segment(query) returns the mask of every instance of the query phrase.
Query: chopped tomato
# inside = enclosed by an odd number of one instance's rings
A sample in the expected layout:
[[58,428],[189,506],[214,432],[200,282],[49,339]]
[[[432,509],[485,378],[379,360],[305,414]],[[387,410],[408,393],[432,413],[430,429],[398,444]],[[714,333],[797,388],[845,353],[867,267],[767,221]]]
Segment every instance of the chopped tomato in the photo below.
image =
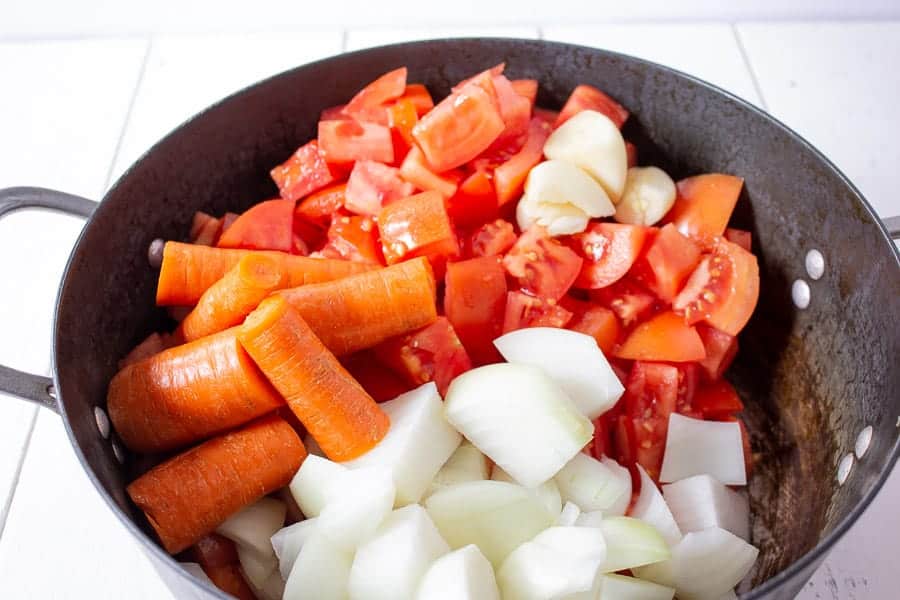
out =
[[457,191],[447,202],[447,211],[454,225],[461,228],[468,228],[475,227],[498,217],[498,206],[491,175],[485,171],[480,170],[473,173],[461,183]]
[[493,340],[500,335],[507,298],[507,289],[505,273],[498,257],[480,257],[448,264],[445,279],[444,311],[475,364],[480,365],[501,361],[501,357],[493,344]]
[[599,89],[584,84],[576,87],[572,92],[557,119],[555,126],[558,127],[574,115],[584,110],[593,110],[604,114],[620,128],[628,118],[629,112],[614,100]]
[[657,302],[656,297],[632,279],[626,278],[620,280],[608,287],[591,291],[591,298],[600,304],[609,308],[616,314],[623,326],[627,328],[647,317],[656,308]]
[[320,252],[322,256],[330,258],[341,258],[355,262],[384,264],[378,243],[376,227],[371,217],[365,216],[337,216],[332,222],[327,233],[327,241],[325,246]]
[[693,403],[694,408],[702,413],[704,418],[716,420],[742,411],[744,406],[733,386],[724,379],[719,379],[700,388],[695,395]]
[[411,147],[414,142],[412,135],[412,129],[418,121],[416,108],[412,101],[408,99],[401,99],[388,108],[388,123],[391,128],[398,133],[400,137],[407,147]]
[[498,219],[492,222],[484,224],[471,235],[470,250],[472,256],[498,256],[507,252],[515,243],[517,239],[512,224],[502,219]]
[[344,108],[343,113],[359,121],[371,121],[381,124],[386,124],[387,120],[384,104],[403,95],[406,87],[407,67],[402,67],[384,74],[366,86],[352,98]]
[[393,143],[389,127],[373,123],[362,123],[350,120],[331,120],[318,122],[318,143],[323,155],[328,162],[335,163],[341,163],[359,160],[368,160],[386,163],[392,163],[394,159]]
[[392,203],[382,209],[378,215],[378,226],[385,258],[389,265],[414,256],[449,256],[457,253],[457,242],[441,196],[438,192],[428,191]]
[[447,317],[439,317],[434,323],[418,331],[389,340],[376,347],[375,353],[382,362],[393,369],[414,387],[431,381],[435,382],[441,395],[445,394],[450,383],[455,377],[471,369],[473,364]]
[[520,196],[529,171],[542,160],[543,147],[551,131],[550,126],[540,119],[536,118],[530,121],[527,131],[527,138],[523,147],[505,162],[497,167],[494,173],[494,183],[498,203],[502,205]]
[[304,238],[296,232],[296,224],[293,232],[292,233],[292,246],[290,252],[291,254],[296,255],[305,256],[309,254],[309,248]]
[[676,201],[666,216],[664,221],[673,223],[682,234],[696,239],[703,244],[711,242],[714,237],[723,234],[739,197],[743,183],[743,178],[716,173],[689,177],[678,182]]
[[626,149],[627,167],[630,168],[637,166],[638,155],[637,148],[633,143],[626,141],[625,144]]
[[507,333],[511,331],[529,327],[564,327],[572,317],[572,313],[565,309],[552,299],[542,299],[520,292],[512,291],[507,294],[507,298],[504,316],[503,333]]
[[564,299],[562,303],[565,308],[573,313],[573,319],[567,324],[568,329],[584,333],[593,337],[605,355],[611,355],[621,332],[621,328],[617,317],[612,311],[604,307],[582,302],[574,302],[570,304]]
[[281,197],[287,200],[297,200],[338,180],[340,176],[339,171],[327,163],[317,141],[313,140],[302,146],[284,163],[271,170],[270,175],[277,185],[279,189]]
[[517,139],[526,134],[531,116],[532,104],[527,98],[518,94],[510,81],[503,75],[493,76],[493,83],[497,96],[500,114],[506,127],[493,143],[493,146],[500,145],[509,140]]
[[376,402],[389,401],[410,390],[411,386],[392,369],[387,367],[377,360],[372,350],[366,350],[342,358],[341,362],[346,369]]
[[702,418],[702,414],[695,410],[693,402],[699,383],[699,373],[700,369],[697,363],[689,362],[675,364],[679,371],[678,392],[676,407],[676,412],[683,415],[696,418]]
[[704,360],[705,351],[702,341],[694,328],[685,324],[683,318],[673,312],[669,311],[660,314],[637,326],[614,353],[616,357],[634,360],[683,362]]
[[238,214],[232,212],[228,212],[221,218],[221,228],[220,235],[225,231],[236,221],[239,216]]
[[350,118],[343,112],[347,104],[343,104],[325,108],[320,114],[320,121],[335,120],[350,120]]
[[611,429],[611,421],[607,413],[593,420],[594,430],[593,438],[586,448],[587,453],[598,460],[605,456],[609,456],[612,452]]
[[520,236],[503,260],[504,267],[511,276],[517,278],[522,288],[535,296],[555,301],[560,299],[571,287],[582,268],[582,260],[575,252],[548,236],[546,230],[539,226],[533,226]]
[[695,242],[681,234],[671,223],[659,230],[647,247],[635,269],[640,279],[664,301],[671,302],[675,297],[700,260],[701,250]]
[[213,246],[218,236],[222,226],[222,220],[201,211],[196,211],[193,218],[189,236],[191,243],[200,245]]
[[698,363],[710,380],[715,380],[720,378],[728,368],[738,352],[738,338],[698,322],[696,329],[702,340],[706,351],[706,358]]
[[751,232],[739,229],[731,228],[727,228],[725,231],[724,236],[727,240],[740,246],[745,250],[752,253],[752,236]]
[[220,238],[217,245],[224,248],[237,248],[263,250],[277,250],[285,252],[291,252],[293,245],[293,217],[295,202],[291,200],[278,199],[260,202],[241,214]]
[[533,110],[533,114],[534,118],[538,119],[552,127],[553,127],[557,120],[560,112],[535,107]]
[[626,435],[633,444],[632,456],[637,463],[641,465],[654,480],[658,480],[664,451],[669,416],[676,410],[679,371],[676,367],[657,363],[636,361],[633,366],[626,385],[626,390],[623,398],[626,414],[632,425]]
[[737,335],[749,320],[757,303],[759,292],[759,270],[756,257],[739,246],[720,238],[716,243],[711,254],[705,256],[691,275],[685,286],[673,302],[673,308],[683,313],[688,323],[693,324],[702,320],[714,327],[730,335]]
[[613,447],[615,454],[615,458],[620,464],[629,468],[632,472],[633,480],[636,475],[634,466],[636,459],[636,439],[634,423],[630,416],[623,414],[619,414],[615,420],[615,427],[613,431]]
[[437,173],[457,167],[473,159],[490,146],[506,128],[495,99],[484,89],[493,85],[489,78],[484,82],[473,81],[444,99],[420,120],[413,130],[413,136],[428,162]]
[[397,101],[408,100],[415,106],[417,115],[420,117],[428,112],[435,106],[431,95],[427,89],[423,84],[407,84],[404,93]]
[[385,206],[396,200],[411,196],[415,190],[414,186],[401,178],[399,169],[377,162],[365,160],[360,160],[355,163],[347,183],[345,195],[345,209],[355,213],[365,215],[375,215]]
[[634,225],[600,222],[590,223],[584,232],[571,236],[572,246],[584,260],[580,273],[575,283],[576,287],[591,289],[607,287],[620,279],[626,274],[641,252],[647,231],[645,227]]
[[341,209],[344,205],[347,184],[342,183],[330,186],[312,194],[297,204],[295,211],[295,217],[324,229],[331,223],[332,215]]
[[432,190],[438,192],[445,198],[451,198],[456,191],[458,184],[458,173],[454,171],[449,171],[442,176],[432,171],[419,147],[413,146],[405,158],[400,168],[401,176],[421,190]]
[[535,104],[538,90],[538,81],[534,79],[519,79],[515,80],[511,80],[511,84],[516,93],[528,99],[532,106]]
[[486,80],[492,80],[494,77],[502,75],[505,69],[505,63],[500,63],[488,69],[461,81],[451,88],[451,92],[456,92],[458,91],[468,84],[484,82]]

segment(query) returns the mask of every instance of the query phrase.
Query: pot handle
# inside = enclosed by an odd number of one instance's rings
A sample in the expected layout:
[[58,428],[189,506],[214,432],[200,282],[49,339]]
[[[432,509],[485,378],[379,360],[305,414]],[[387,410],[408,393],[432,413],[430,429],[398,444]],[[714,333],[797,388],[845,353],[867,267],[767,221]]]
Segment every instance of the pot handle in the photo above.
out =
[[[48,189],[33,187],[15,187],[0,190],[0,219],[15,211],[28,208],[52,210],[75,216],[89,217],[99,204],[82,197]],[[0,364],[0,391],[20,397],[56,411],[58,409],[53,381],[49,377],[27,373]]]
[[900,240],[900,215],[896,216],[883,218],[883,222],[890,236],[894,240]]

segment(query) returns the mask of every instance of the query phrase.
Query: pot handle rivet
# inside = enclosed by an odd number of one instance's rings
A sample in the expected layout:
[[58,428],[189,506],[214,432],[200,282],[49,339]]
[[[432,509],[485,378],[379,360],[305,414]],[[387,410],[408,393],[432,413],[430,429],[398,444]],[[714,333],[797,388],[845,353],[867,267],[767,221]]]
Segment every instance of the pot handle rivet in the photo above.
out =
[[94,406],[94,414],[97,427],[100,434],[103,439],[108,439],[110,432],[110,421],[104,409],[98,406]]
[[840,461],[837,468],[837,480],[839,485],[843,485],[850,475],[854,462],[854,457],[852,453],[848,453]]
[[798,279],[793,282],[791,292],[792,299],[795,306],[800,309],[805,309],[809,306],[811,297],[809,285],[802,279]]
[[805,261],[805,265],[807,273],[811,279],[816,280],[820,279],[824,275],[825,263],[822,253],[816,249],[812,249],[806,254]]
[[873,427],[870,425],[862,429],[858,435],[855,443],[854,450],[857,459],[862,459],[871,444],[873,433]]

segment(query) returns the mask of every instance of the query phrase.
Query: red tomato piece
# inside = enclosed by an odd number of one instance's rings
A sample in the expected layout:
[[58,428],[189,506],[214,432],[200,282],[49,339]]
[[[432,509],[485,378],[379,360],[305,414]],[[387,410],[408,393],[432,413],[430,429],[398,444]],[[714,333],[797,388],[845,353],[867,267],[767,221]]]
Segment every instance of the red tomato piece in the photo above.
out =
[[504,315],[503,334],[511,331],[529,327],[555,327],[562,328],[568,323],[572,316],[570,312],[551,299],[543,299],[520,292],[508,291]]
[[515,80],[511,80],[511,84],[516,93],[528,99],[532,106],[535,104],[538,90],[538,81],[534,79],[519,79]]
[[664,301],[671,302],[681,289],[684,283],[700,261],[701,250],[695,242],[681,234],[671,223],[659,230],[647,247],[635,269],[647,287]]
[[502,219],[498,219],[492,222],[484,224],[471,235],[470,250],[472,256],[498,256],[507,252],[515,243],[517,238],[512,224]]
[[573,313],[573,319],[567,324],[568,329],[586,334],[593,337],[604,354],[610,356],[619,338],[621,331],[621,327],[615,313],[604,307],[583,303],[573,306],[564,301],[562,305]]
[[699,377],[700,368],[697,363],[676,363],[679,372],[678,393],[676,408],[676,412],[683,415],[696,418],[702,418],[702,415],[694,409],[693,402],[699,383],[700,375]]
[[295,211],[295,220],[299,219],[324,229],[330,225],[333,214],[337,212],[344,206],[347,184],[342,183],[330,186],[312,194],[297,204]]
[[351,120],[344,112],[346,104],[342,104],[326,108],[320,114],[320,121],[337,120]]
[[685,362],[704,360],[705,350],[702,341],[694,328],[685,324],[683,318],[673,312],[669,311],[660,314],[637,326],[614,353],[617,357],[631,360]]
[[388,123],[391,128],[398,133],[403,142],[410,148],[413,144],[412,129],[418,121],[418,117],[415,106],[411,100],[402,98],[388,108]]
[[473,159],[490,146],[506,128],[495,99],[485,89],[494,86],[488,77],[484,82],[473,82],[466,85],[443,100],[421,119],[413,130],[413,137],[430,165],[439,173],[459,166]]
[[756,257],[739,246],[720,238],[710,254],[705,256],[691,275],[683,289],[673,302],[673,308],[683,313],[688,323],[693,324],[702,320],[719,330],[733,336],[738,334],[750,318],[757,303],[759,292],[759,269]]
[[729,175],[713,173],[686,178],[677,183],[677,195],[675,203],[665,217],[665,221],[673,223],[682,234],[696,239],[703,245],[713,242],[713,238],[723,234],[739,197],[743,183],[742,178]]
[[393,163],[394,155],[391,133],[388,127],[373,123],[362,123],[350,120],[331,120],[318,122],[318,143],[323,155],[328,162],[335,163],[347,163],[358,160],[370,160],[385,163]]
[[485,78],[490,79],[494,77],[502,75],[505,69],[505,63],[500,63],[488,69],[461,81],[451,88],[451,92],[457,92],[465,86],[474,82],[483,82]]
[[629,416],[623,414],[617,416],[615,420],[615,427],[613,431],[613,447],[615,454],[615,458],[620,464],[629,468],[632,472],[632,477],[634,478],[637,445],[634,422]]
[[449,256],[457,253],[457,243],[441,195],[429,190],[392,203],[382,209],[378,215],[378,226],[385,258],[390,265],[407,258],[418,256]]
[[696,329],[702,340],[706,351],[706,358],[698,363],[710,380],[715,380],[720,378],[728,368],[738,352],[738,341],[736,337],[698,322]]
[[525,181],[530,170],[541,161],[543,154],[543,146],[551,132],[550,126],[541,119],[536,118],[531,120],[528,126],[527,138],[523,147],[505,162],[497,167],[494,173],[494,182],[498,203],[502,205],[521,196]]
[[627,167],[630,168],[637,166],[638,157],[637,148],[633,143],[627,141],[625,142],[627,162]]
[[615,123],[620,129],[629,116],[629,112],[613,99],[598,89],[589,85],[581,84],[574,89],[556,120],[555,126],[558,127],[574,115],[584,110],[592,110],[602,113]]
[[327,163],[317,141],[313,140],[302,146],[284,163],[271,170],[270,175],[277,185],[279,189],[281,197],[287,200],[297,200],[334,182],[340,178],[339,171]]
[[407,67],[402,67],[384,74],[366,86],[351,99],[343,110],[344,114],[360,121],[373,121],[380,124],[386,124],[386,113],[383,105],[387,102],[402,96],[405,92],[407,75]]
[[217,238],[222,227],[222,220],[201,211],[196,211],[193,218],[189,238],[193,244],[209,246],[213,246]]
[[379,247],[376,227],[371,217],[365,216],[335,216],[327,232],[327,242],[320,252],[321,256],[329,258],[340,258],[352,261],[373,264],[384,264]]
[[433,172],[418,147],[413,146],[405,158],[400,168],[401,177],[414,184],[418,189],[435,191],[445,198],[451,198],[457,189],[459,172],[449,171],[442,176]]
[[493,344],[493,340],[500,336],[507,296],[507,288],[505,272],[498,257],[481,257],[457,262],[448,263],[445,279],[444,311],[475,364],[482,365],[502,361],[501,357]]
[[391,400],[413,388],[392,369],[385,366],[377,359],[371,350],[365,350],[341,359],[342,364],[353,377],[377,403]]
[[590,223],[585,232],[571,236],[571,245],[584,260],[580,273],[575,283],[576,287],[594,289],[606,287],[616,282],[626,274],[640,254],[647,232],[645,227],[634,225],[600,222]]
[[752,253],[752,236],[751,232],[739,229],[731,228],[726,228],[724,235],[725,239],[740,246],[745,250]]
[[382,362],[393,369],[415,387],[431,381],[435,382],[441,395],[445,395],[450,382],[457,376],[471,369],[473,364],[447,317],[439,317],[434,323],[413,333],[389,340],[376,347],[375,352]]
[[664,364],[637,361],[633,366],[628,378],[623,398],[626,414],[630,421],[631,427],[627,434],[633,445],[632,453],[635,461],[643,467],[654,480],[658,480],[662,462],[669,417],[677,407],[679,371],[676,367]]
[[427,89],[423,84],[407,84],[403,95],[397,100],[409,100],[415,106],[417,115],[420,117],[428,112],[435,106],[431,95]]
[[655,310],[657,303],[655,296],[633,280],[629,278],[625,278],[606,288],[591,291],[591,298],[600,304],[609,308],[615,313],[625,328],[629,327],[645,318]]
[[276,250],[286,252],[291,252],[293,245],[293,217],[295,202],[290,200],[277,199],[260,202],[243,213],[234,222],[220,237],[217,246],[225,248],[237,248],[263,250]]
[[611,435],[611,421],[607,413],[593,420],[594,430],[593,438],[586,448],[587,453],[598,460],[605,456],[611,456],[613,449]]
[[520,236],[503,260],[504,267],[511,276],[517,278],[522,288],[535,296],[556,301],[560,299],[573,284],[582,268],[583,261],[575,252],[548,236],[545,229],[539,226],[533,226]]
[[325,242],[325,235],[327,227],[323,228],[319,225],[310,223],[304,219],[297,216],[296,209],[295,211],[293,225],[293,244],[292,253],[307,255],[309,248],[317,248]]
[[455,227],[466,228],[476,227],[498,217],[498,206],[491,175],[485,171],[480,170],[474,172],[460,184],[458,190],[447,202],[447,211]]
[[506,127],[493,143],[492,146],[500,145],[510,140],[516,140],[527,133],[531,117],[532,103],[525,97],[518,94],[510,81],[504,75],[493,76],[493,85],[496,92],[500,114]]
[[693,403],[694,408],[702,413],[704,418],[715,420],[743,411],[744,406],[733,386],[724,379],[719,379],[700,388],[695,395]]
[[539,119],[543,122],[547,124],[552,128],[555,124],[559,116],[559,112],[535,107],[533,110],[533,114],[534,118]]
[[377,162],[365,160],[360,160],[355,163],[347,183],[345,195],[345,209],[355,213],[365,215],[375,215],[385,206],[396,200],[411,196],[415,190],[414,186],[401,178],[399,169]]

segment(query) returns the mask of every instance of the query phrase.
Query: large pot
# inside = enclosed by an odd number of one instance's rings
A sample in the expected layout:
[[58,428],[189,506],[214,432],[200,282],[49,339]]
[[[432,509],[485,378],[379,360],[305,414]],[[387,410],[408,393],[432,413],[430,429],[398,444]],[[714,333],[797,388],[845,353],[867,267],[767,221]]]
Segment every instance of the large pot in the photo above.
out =
[[[99,204],[57,192],[24,187],[0,191],[0,215],[24,207],[45,207],[90,217],[69,259],[56,304],[52,380],[0,366],[0,389],[60,411],[80,463],[115,514],[144,547],[178,597],[225,598],[222,593],[189,577],[159,546],[125,493],[135,462],[99,432],[96,410],[104,407],[107,385],[120,358],[143,337],[166,324],[165,314],[154,306],[156,274],[147,264],[147,247],[153,238],[183,239],[194,211],[238,211],[277,192],[267,172],[313,135],[320,109],[343,102],[359,88],[390,68],[407,64],[411,81],[425,82],[437,97],[447,93],[452,83],[504,60],[513,76],[540,80],[539,105],[557,108],[576,84],[589,83],[604,89],[633,112],[624,134],[637,144],[642,163],[660,165],[676,178],[716,170],[744,177],[745,187],[735,215],[736,226],[751,230],[762,273],[760,305],[741,338],[741,352],[729,375],[747,405],[746,417],[758,461],[750,484],[753,542],[762,549],[757,565],[744,583],[744,598],[792,599],[834,545],[870,503],[897,461],[900,406],[900,258],[888,232],[858,191],[826,158],[786,127],[749,104],[702,81],[649,62],[601,50],[543,41],[481,39],[428,41],[384,47],[338,56],[294,69],[250,87],[203,112],[158,143],[118,181]],[[872,445],[841,486],[835,471],[862,429],[872,427]],[[808,277],[804,259],[811,249],[824,256],[824,274],[819,280]],[[792,288],[799,279],[809,284],[809,307],[800,310],[792,299]]]

